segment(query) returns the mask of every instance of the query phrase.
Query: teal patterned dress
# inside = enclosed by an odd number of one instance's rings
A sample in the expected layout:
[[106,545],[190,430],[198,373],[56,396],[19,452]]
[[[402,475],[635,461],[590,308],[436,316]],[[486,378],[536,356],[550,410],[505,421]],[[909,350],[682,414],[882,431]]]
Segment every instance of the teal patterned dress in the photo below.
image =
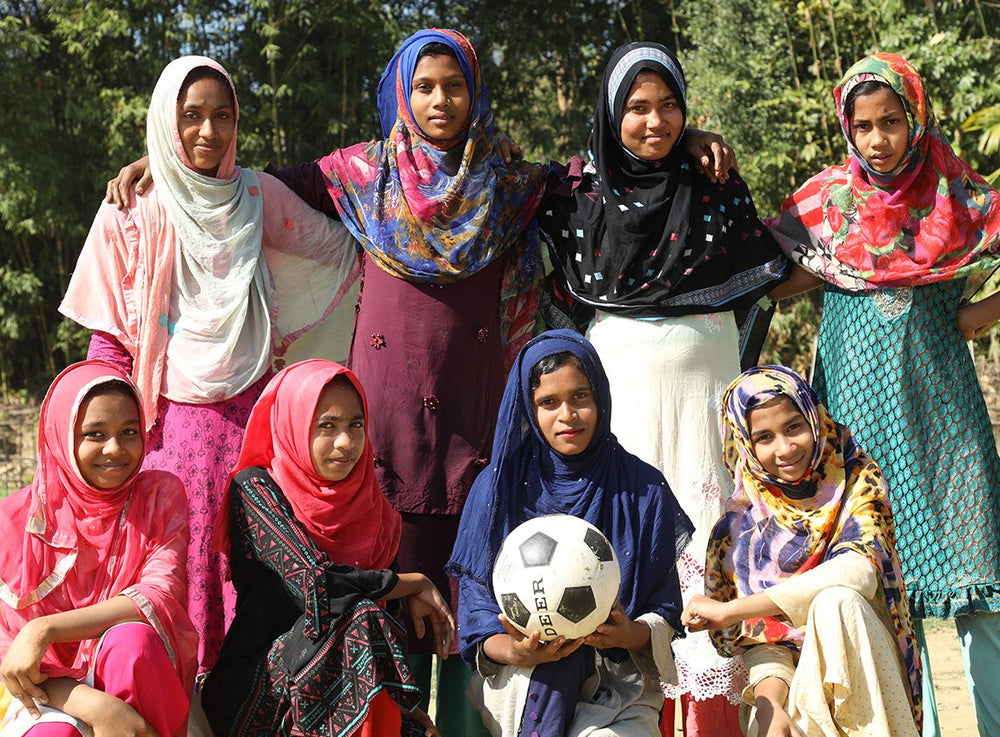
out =
[[813,385],[835,420],[851,428],[861,444],[884,470],[896,521],[899,551],[913,616],[944,618],[986,612],[1000,612],[1000,461],[971,355],[957,327],[956,318],[964,279],[919,286],[854,293],[826,284]]

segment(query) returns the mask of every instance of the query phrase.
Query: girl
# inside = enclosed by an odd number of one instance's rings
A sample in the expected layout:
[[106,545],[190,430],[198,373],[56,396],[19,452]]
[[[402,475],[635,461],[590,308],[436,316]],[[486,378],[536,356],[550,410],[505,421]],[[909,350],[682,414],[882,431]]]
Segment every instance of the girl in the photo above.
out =
[[[392,571],[400,536],[400,517],[379,490],[367,428],[368,406],[360,384],[350,371],[330,361],[310,360],[284,369],[273,378],[252,411],[216,539],[229,557],[237,596],[236,618],[228,632],[218,663],[206,681],[203,705],[216,735],[275,734],[400,735],[402,710],[408,716],[421,697],[406,662],[405,630],[378,602],[406,598],[413,623],[421,632],[425,615],[430,618],[433,641],[442,655],[450,651],[455,625],[446,603],[425,575]],[[420,720],[428,735],[438,733],[419,709],[411,718]]]
[[[336,151],[319,160],[274,173],[313,206],[342,220],[362,245],[362,278],[348,363],[372,394],[371,437],[380,486],[402,517],[400,568],[426,572],[441,590],[449,590],[443,567],[454,545],[459,516],[473,480],[489,460],[491,434],[508,366],[534,330],[541,262],[533,216],[546,190],[548,167],[521,163],[507,164],[492,151],[492,112],[474,48],[462,34],[449,30],[421,30],[405,40],[383,72],[377,95],[383,138]],[[462,704],[469,673],[456,658],[444,663],[438,690],[443,703]],[[478,718],[466,710],[442,709],[444,733],[471,734]],[[433,642],[411,641],[422,684],[429,686]],[[120,175],[128,186],[131,172]]]
[[[897,515],[900,554],[907,577],[907,589],[917,622],[925,617],[955,618],[981,734],[1000,734],[1000,566],[1000,466],[975,368],[961,334],[976,332],[1000,316],[1000,294],[960,309],[966,277],[1000,264],[1000,196],[956,156],[938,128],[920,78],[913,66],[895,54],[879,53],[859,61],[846,74],[834,95],[850,154],[848,161],[818,173],[784,203],[775,231],[791,258],[824,282],[824,306],[816,358],[815,385],[835,420],[851,426],[884,470]],[[937,734],[929,665],[924,652],[927,734]]]
[[[682,146],[686,123],[686,84],[677,57],[662,45],[646,42],[629,44],[616,50],[608,63],[595,112],[589,165],[576,158],[569,167],[574,190],[570,198],[554,198],[539,220],[550,247],[557,275],[574,299],[597,315],[588,332],[607,369],[614,401],[620,409],[612,427],[623,446],[660,470],[695,526],[694,540],[678,561],[681,585],[686,597],[702,592],[704,552],[708,534],[731,491],[729,476],[722,464],[717,399],[740,370],[740,339],[733,311],[749,308],[787,273],[787,260],[759,220],[745,183],[734,173],[723,186],[698,173],[688,152]],[[669,697],[684,695],[686,732],[739,735],[735,709],[726,702],[738,699],[742,676],[737,663],[718,658],[706,635],[698,635],[674,643],[680,684],[666,690]]]
[[355,266],[355,251],[341,225],[312,211],[275,179],[235,167],[238,108],[231,80],[221,66],[205,57],[183,57],[166,66],[153,92],[147,120],[147,146],[158,185],[124,212],[102,204],[80,257],[60,311],[94,331],[88,355],[110,360],[133,376],[140,389],[148,434],[146,467],[174,471],[186,484],[192,535],[189,559],[189,610],[202,637],[199,656],[201,670],[211,669],[223,638],[226,613],[232,615],[232,589],[223,586],[224,563],[209,547],[227,474],[235,462],[247,415],[270,375],[272,358],[305,329],[331,312]]
[[[677,553],[687,544],[692,527],[658,471],[624,450],[611,432],[611,399],[607,378],[592,344],[572,331],[562,330],[542,334],[522,348],[508,379],[494,439],[494,455],[489,468],[477,478],[464,511],[457,544],[449,566],[460,585],[459,632],[462,656],[478,673],[470,694],[492,735],[655,734],[663,698],[660,684],[676,678],[670,644],[678,629],[681,600],[675,566]],[[544,645],[536,631],[526,638],[500,617],[490,581],[493,562],[506,535],[517,525],[535,516],[559,513],[580,516],[601,529],[615,548],[622,570],[620,601],[606,622],[587,638],[571,642],[559,639]]]
[[32,484],[0,502],[0,662],[0,736],[76,737],[129,730],[131,734],[170,736],[184,734],[196,663],[197,637],[185,610],[188,529],[183,486],[174,475],[161,471],[140,471],[144,453],[143,416],[137,390],[125,373],[103,361],[88,361],[70,366],[53,381],[40,410],[37,469]]
[[893,518],[881,471],[864,453],[848,429],[832,421],[810,386],[795,373],[778,365],[752,368],[733,381],[724,396],[725,456],[737,486],[710,538],[706,566],[706,596],[694,596],[681,619],[692,631],[708,630],[721,655],[740,655],[751,675],[745,695],[750,726],[746,734],[814,736],[856,735],[916,737],[920,714],[920,665],[894,538]]

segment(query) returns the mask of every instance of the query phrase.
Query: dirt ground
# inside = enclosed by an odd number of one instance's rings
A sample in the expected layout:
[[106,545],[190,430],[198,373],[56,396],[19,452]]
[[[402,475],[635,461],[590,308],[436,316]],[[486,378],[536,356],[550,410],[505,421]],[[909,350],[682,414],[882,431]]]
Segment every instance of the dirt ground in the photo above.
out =
[[952,621],[926,620],[925,631],[932,667],[942,737],[975,737],[978,733],[963,668],[956,630]]

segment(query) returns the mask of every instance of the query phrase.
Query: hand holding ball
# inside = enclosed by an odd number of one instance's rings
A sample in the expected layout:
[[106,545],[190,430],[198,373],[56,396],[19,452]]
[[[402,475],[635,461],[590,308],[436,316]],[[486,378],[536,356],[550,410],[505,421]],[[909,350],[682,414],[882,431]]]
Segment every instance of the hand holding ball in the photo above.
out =
[[609,541],[596,527],[579,518],[567,515],[552,515],[531,519],[512,530],[504,541],[493,567],[493,589],[500,609],[512,625],[525,634],[538,631],[543,642],[561,637],[573,639],[589,635],[607,619],[618,597],[620,582],[620,570],[616,555]]

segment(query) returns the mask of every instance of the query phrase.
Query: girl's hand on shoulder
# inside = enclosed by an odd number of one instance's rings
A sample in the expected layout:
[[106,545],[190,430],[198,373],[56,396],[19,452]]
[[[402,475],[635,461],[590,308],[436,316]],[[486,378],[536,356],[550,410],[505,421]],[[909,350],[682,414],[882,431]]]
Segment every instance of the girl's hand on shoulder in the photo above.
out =
[[47,705],[49,695],[38,685],[47,680],[47,676],[41,672],[40,667],[42,659],[47,651],[49,643],[45,635],[45,628],[40,618],[29,622],[18,632],[0,663],[0,677],[13,698],[19,700],[33,717],[41,716],[37,705]]
[[689,127],[685,132],[683,138],[685,150],[695,161],[701,173],[715,183],[723,184],[728,181],[730,169],[738,169],[734,151],[719,134]]
[[632,651],[637,651],[646,647],[650,639],[650,631],[648,626],[644,623],[631,620],[622,608],[620,602],[616,602],[607,620],[602,624],[591,634],[584,638],[584,643],[598,649],[622,648]]
[[560,637],[548,642],[541,642],[539,631],[533,631],[529,636],[517,630],[502,613],[498,617],[506,632],[506,636],[509,640],[507,656],[502,662],[521,667],[532,667],[542,663],[558,661],[576,651],[584,642],[582,638],[571,640]]
[[152,182],[152,176],[149,166],[149,158],[146,156],[121,168],[117,176],[108,182],[106,190],[106,200],[109,204],[113,204],[120,210],[126,209],[130,205],[131,189],[134,182],[139,181],[135,186],[136,195],[142,195]]
[[690,632],[725,629],[739,621],[731,616],[729,603],[720,602],[701,595],[694,595],[684,610],[681,616],[681,622]]
[[498,133],[493,136],[493,148],[494,152],[505,164],[509,164],[513,161],[521,160],[523,157],[522,149],[520,145],[504,134]]

